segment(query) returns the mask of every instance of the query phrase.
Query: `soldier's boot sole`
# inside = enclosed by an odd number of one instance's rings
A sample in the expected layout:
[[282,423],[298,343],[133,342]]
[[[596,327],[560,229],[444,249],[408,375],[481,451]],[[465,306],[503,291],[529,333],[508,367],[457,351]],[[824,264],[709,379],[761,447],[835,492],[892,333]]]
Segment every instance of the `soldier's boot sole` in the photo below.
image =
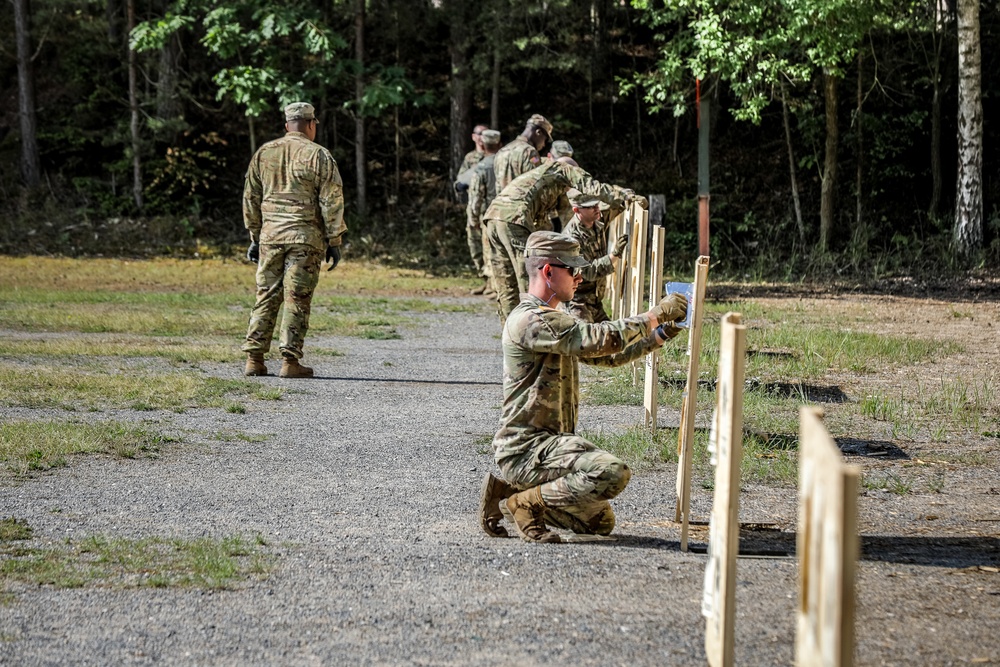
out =
[[507,498],[515,492],[511,486],[488,472],[482,481],[479,508],[480,521],[483,531],[489,536],[502,538],[511,537],[505,527],[499,524],[504,516],[499,506],[501,502]]

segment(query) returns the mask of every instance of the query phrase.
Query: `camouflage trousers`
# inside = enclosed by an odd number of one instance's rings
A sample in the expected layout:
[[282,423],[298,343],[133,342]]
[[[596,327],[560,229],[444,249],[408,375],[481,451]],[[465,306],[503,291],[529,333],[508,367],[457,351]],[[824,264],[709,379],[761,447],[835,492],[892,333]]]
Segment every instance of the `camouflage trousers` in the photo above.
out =
[[493,280],[492,255],[489,238],[490,221],[483,219],[480,231],[480,236],[482,256],[483,271],[482,272],[490,287],[494,292]]
[[488,220],[488,230],[493,281],[493,289],[497,292],[498,310],[502,324],[520,301],[520,293],[528,291],[528,278],[524,260],[524,248],[531,230],[526,226],[515,222],[511,223],[503,220]]
[[312,296],[318,281],[323,252],[307,244],[261,244],[256,279],[256,301],[250,315],[246,339],[241,349],[246,352],[256,352],[265,353],[269,351],[280,306],[285,303],[280,329],[279,348],[282,355],[300,359],[303,354],[303,343],[308,328]]
[[601,302],[595,297],[592,299],[574,300],[567,303],[560,303],[558,308],[568,313],[577,319],[589,323],[597,323],[609,321],[610,319],[605,311]]
[[540,485],[542,498],[548,508],[544,517],[546,523],[575,532],[608,535],[615,525],[615,517],[609,501],[623,491],[630,479],[631,471],[624,462],[574,433],[549,437],[543,444],[520,455],[506,458],[497,462],[505,480],[521,491]]
[[484,258],[483,247],[482,228],[468,224],[466,225],[467,238],[467,243],[472,261],[478,276],[485,277],[484,268]]

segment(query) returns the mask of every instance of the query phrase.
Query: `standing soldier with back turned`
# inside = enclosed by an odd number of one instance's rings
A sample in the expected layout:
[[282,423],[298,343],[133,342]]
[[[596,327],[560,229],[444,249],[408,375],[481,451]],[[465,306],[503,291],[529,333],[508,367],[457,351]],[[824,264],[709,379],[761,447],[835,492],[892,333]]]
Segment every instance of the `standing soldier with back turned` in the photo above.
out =
[[484,285],[473,290],[472,294],[482,294],[492,292],[491,282],[492,268],[490,264],[488,238],[483,233],[483,222],[482,217],[489,205],[497,195],[495,173],[493,168],[495,156],[500,147],[500,132],[495,130],[483,130],[482,138],[485,155],[481,161],[473,167],[469,188],[469,202],[467,208],[467,236],[471,256],[478,273],[484,280]]
[[256,276],[256,301],[251,313],[243,351],[247,352],[245,376],[267,375],[264,356],[269,350],[280,306],[285,306],[280,329],[279,348],[283,358],[279,376],[293,378],[313,377],[312,369],[300,364],[311,307],[311,301],[325,254],[331,270],[340,262],[342,235],[347,230],[343,220],[344,206],[342,182],[337,165],[329,151],[315,143],[317,124],[314,106],[299,101],[285,107],[285,136],[265,144],[254,154],[247,171],[243,199],[244,222],[252,240],[246,256],[258,265]]
[[545,117],[539,114],[533,114],[527,121],[524,131],[511,142],[501,148],[495,159],[494,164],[498,192],[502,191],[508,184],[518,176],[540,165],[541,161],[540,152],[552,139],[553,126]]

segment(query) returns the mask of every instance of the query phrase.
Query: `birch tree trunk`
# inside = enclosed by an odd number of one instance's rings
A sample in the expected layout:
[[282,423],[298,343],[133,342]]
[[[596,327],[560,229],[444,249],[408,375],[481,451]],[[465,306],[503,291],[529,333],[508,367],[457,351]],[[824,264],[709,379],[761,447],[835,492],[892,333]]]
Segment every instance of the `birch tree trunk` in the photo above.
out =
[[40,161],[37,140],[37,120],[34,83],[34,74],[31,61],[30,18],[28,0],[13,0],[15,29],[18,86],[19,95],[18,102],[21,137],[21,174],[25,185],[30,188],[38,187],[40,181]]
[[957,14],[958,60],[958,166],[954,237],[956,248],[961,255],[968,256],[983,244],[983,201],[982,197],[983,141],[983,112],[981,96],[981,57],[979,19],[979,0],[959,0]]

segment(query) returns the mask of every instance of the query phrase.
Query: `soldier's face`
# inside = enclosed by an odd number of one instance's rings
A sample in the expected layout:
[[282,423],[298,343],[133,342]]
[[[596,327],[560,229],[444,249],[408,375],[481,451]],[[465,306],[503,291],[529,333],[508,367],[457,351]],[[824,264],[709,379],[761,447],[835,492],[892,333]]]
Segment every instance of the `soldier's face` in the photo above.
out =
[[594,206],[592,207],[581,208],[575,207],[573,209],[579,218],[582,224],[588,229],[592,228],[601,217],[601,213],[598,206]]
[[582,275],[572,268],[556,263],[552,263],[543,267],[550,287],[557,299],[561,302],[567,302],[571,300],[575,294],[577,288],[582,281]]

